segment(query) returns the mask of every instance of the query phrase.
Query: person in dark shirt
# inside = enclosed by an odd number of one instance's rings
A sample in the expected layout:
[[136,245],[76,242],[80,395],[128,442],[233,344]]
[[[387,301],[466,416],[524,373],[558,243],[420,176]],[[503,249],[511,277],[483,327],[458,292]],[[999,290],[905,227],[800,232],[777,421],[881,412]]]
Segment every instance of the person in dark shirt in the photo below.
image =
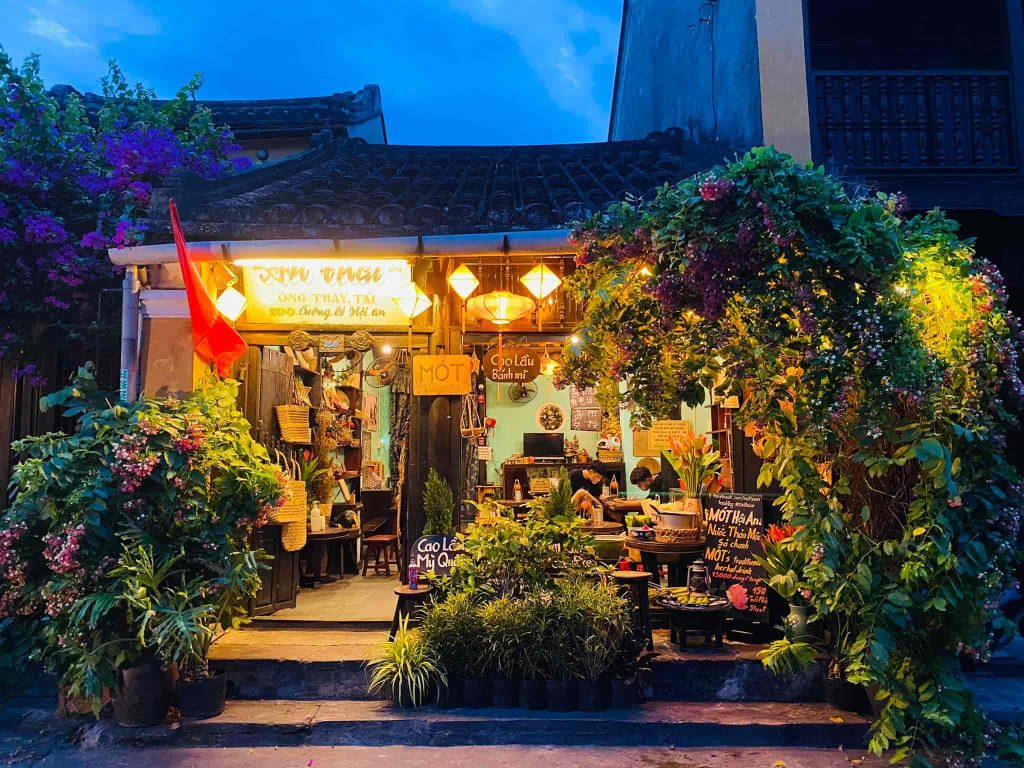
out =
[[648,493],[647,498],[651,500],[662,500],[667,494],[667,489],[665,489],[661,473],[654,474],[647,466],[636,466],[630,474],[630,482],[641,490]]
[[600,466],[597,462],[591,462],[589,465],[572,470],[569,474],[570,487],[573,493],[572,499],[574,506],[579,507],[583,494],[589,494],[595,503],[600,499],[605,478]]

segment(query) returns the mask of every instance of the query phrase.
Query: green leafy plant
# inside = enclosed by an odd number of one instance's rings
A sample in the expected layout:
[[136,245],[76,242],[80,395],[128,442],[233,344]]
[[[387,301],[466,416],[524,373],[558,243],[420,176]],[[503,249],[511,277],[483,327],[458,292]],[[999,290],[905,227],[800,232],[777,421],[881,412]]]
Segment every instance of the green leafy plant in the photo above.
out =
[[[145,398],[130,405],[110,405],[88,368],[83,368],[68,387],[44,399],[44,407],[62,407],[66,416],[77,420],[76,432],[26,439],[15,446],[24,457],[14,470],[12,504],[0,520],[0,614],[33,631],[30,657],[51,667],[72,695],[82,694],[100,703],[104,688],[114,688],[120,669],[132,663],[143,651],[182,661],[187,669],[200,665],[212,627],[235,626],[244,620],[244,601],[258,589],[258,558],[250,547],[251,533],[285,497],[284,476],[250,435],[249,426],[236,407],[237,383],[212,381],[183,400]],[[0,636],[5,643],[26,634],[14,632]]]
[[486,643],[482,628],[481,609],[469,592],[459,592],[450,595],[443,600],[430,604],[424,609],[420,631],[428,644],[435,652],[440,665],[450,678],[464,679],[479,678],[483,673],[486,660]]
[[303,481],[306,487],[307,496],[310,500],[319,499],[318,488],[318,480],[328,473],[322,465],[319,457],[311,451],[307,450],[302,452],[298,460],[301,480]]
[[803,582],[803,572],[808,560],[807,553],[808,547],[806,543],[792,539],[797,530],[792,526],[784,526],[770,525],[766,536],[762,538],[763,555],[753,554],[754,558],[767,574],[767,584],[792,605],[805,605],[801,592],[806,586]]
[[423,504],[425,519],[423,535],[452,535],[455,531],[455,504],[452,489],[432,467],[428,472],[423,495]]
[[[959,675],[958,654],[988,655],[992,630],[1006,630],[1006,621],[994,607],[1013,574],[1024,485],[1003,451],[1017,426],[1024,390],[1020,374],[1019,320],[1009,311],[1002,278],[939,210],[909,219],[901,194],[851,198],[841,181],[763,146],[701,175],[661,189],[651,201],[626,200],[576,228],[577,268],[566,284],[584,310],[575,334],[583,343],[565,346],[560,376],[571,386],[592,386],[610,373],[620,381],[636,427],[704,403],[708,392],[740,403],[734,417],[763,463],[758,483],[778,486],[782,522],[805,529],[782,550],[793,563],[778,562],[776,586],[806,602],[820,626],[836,634],[830,672],[874,689],[885,706],[872,726],[870,750],[925,764],[936,749],[977,756],[992,732]],[[779,646],[779,669],[795,651]]]
[[769,671],[779,676],[794,675],[808,668],[817,660],[818,650],[812,643],[782,638],[771,643],[765,648],[758,651],[758,657]]
[[409,628],[409,617],[402,617],[394,639],[380,645],[368,663],[371,671],[369,687],[370,693],[387,695],[396,705],[418,707],[424,704],[431,692],[439,696],[441,688],[447,684],[447,677],[425,635],[418,630]]

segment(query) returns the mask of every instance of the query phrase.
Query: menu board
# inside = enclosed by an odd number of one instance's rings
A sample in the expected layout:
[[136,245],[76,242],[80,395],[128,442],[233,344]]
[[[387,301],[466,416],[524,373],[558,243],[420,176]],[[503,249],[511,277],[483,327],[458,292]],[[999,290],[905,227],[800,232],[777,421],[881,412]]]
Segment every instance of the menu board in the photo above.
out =
[[454,549],[455,537],[440,535],[428,535],[418,538],[414,543],[410,555],[410,564],[417,566],[421,574],[432,572],[439,577],[449,574],[455,554]]
[[658,451],[670,448],[672,439],[683,440],[693,436],[694,432],[693,424],[689,421],[683,420],[654,420],[651,427],[649,447]]
[[768,621],[768,588],[764,581],[767,574],[753,557],[763,553],[762,540],[764,533],[763,496],[720,493],[703,499],[704,513],[707,524],[707,539],[705,561],[711,573],[712,586],[723,593],[732,585],[739,584],[746,589],[748,609],[737,612],[745,619],[763,622]]

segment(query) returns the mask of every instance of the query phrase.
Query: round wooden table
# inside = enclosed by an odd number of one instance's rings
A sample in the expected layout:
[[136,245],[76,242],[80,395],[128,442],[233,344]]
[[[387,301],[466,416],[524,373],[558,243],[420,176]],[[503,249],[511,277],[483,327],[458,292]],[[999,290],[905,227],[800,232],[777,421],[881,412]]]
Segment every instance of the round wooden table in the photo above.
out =
[[688,647],[688,636],[692,634],[703,635],[705,642],[710,644],[713,639],[716,648],[723,648],[725,610],[729,607],[728,602],[707,606],[690,606],[658,601],[659,605],[668,612],[670,631],[670,642],[675,643],[680,650],[685,652]]
[[421,584],[418,589],[413,590],[407,584],[395,588],[394,592],[397,598],[395,613],[389,634],[389,640],[393,640],[399,630],[401,618],[408,618],[408,626],[412,627],[418,625],[417,609],[425,603],[432,591],[432,587],[428,584]]
[[644,570],[652,574],[652,583],[660,584],[658,561],[658,555],[678,555],[678,559],[674,562],[667,563],[668,569],[668,586],[686,586],[686,570],[695,561],[703,557],[705,550],[705,540],[698,543],[671,543],[637,539],[627,535],[625,545],[629,549],[638,550],[641,554],[641,559]]
[[595,522],[591,521],[584,524],[582,528],[582,532],[598,535],[608,535],[621,533],[623,530],[623,525],[617,522],[609,521]]
[[[319,532],[307,532],[307,542],[301,552],[307,563],[309,573],[300,577],[300,585],[306,587],[313,587],[321,583],[330,583],[342,578],[345,570],[344,554],[345,542],[354,541],[359,535],[359,528],[331,527]],[[323,555],[327,549],[328,558],[327,569],[321,570]],[[336,564],[336,572],[332,574],[332,567]]]

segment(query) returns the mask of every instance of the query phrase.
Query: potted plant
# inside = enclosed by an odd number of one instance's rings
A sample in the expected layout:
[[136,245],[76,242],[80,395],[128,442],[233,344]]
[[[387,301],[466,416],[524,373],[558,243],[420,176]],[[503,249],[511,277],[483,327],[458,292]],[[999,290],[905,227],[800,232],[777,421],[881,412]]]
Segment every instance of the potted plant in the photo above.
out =
[[446,677],[437,656],[426,637],[419,629],[409,627],[409,617],[401,617],[398,630],[393,639],[378,646],[374,655],[368,662],[371,670],[369,691],[374,694],[383,694],[399,707],[418,707],[424,704],[431,693],[437,694],[446,684]]
[[518,639],[518,658],[517,665],[521,674],[520,691],[520,705],[531,710],[541,710],[547,706],[545,675],[547,655],[555,651],[543,642],[549,630],[548,624],[550,616],[549,604],[542,595],[534,593],[528,595],[519,602],[521,623]]
[[[126,406],[98,389],[90,367],[79,369],[70,386],[44,399],[44,407],[62,407],[65,416],[78,421],[72,434],[54,433],[21,441],[15,447],[23,458],[14,471],[12,503],[0,520],[0,601],[21,624],[41,628],[32,634],[32,654],[56,673],[67,697],[89,698],[97,715],[110,694],[125,724],[159,721],[166,712],[176,667],[154,636],[153,606],[138,603],[140,587],[151,597],[163,586],[211,596],[235,554],[251,559],[250,536],[285,499],[284,476],[252,438],[249,426],[237,408],[237,382],[211,381],[182,400],[145,398]],[[255,592],[257,579],[246,580],[242,600]]]
[[586,637],[585,601],[581,594],[582,581],[576,577],[558,582],[550,596],[550,614],[544,643],[551,650],[545,657],[546,678],[545,682],[548,708],[554,711],[571,711],[577,708],[578,696],[578,683],[582,675],[581,666],[581,637]]
[[610,685],[606,676],[619,655],[624,637],[630,625],[627,604],[609,585],[597,583],[581,587],[581,595],[585,601],[581,624],[583,632],[579,639],[581,679],[578,684],[578,702],[580,710],[595,711],[607,708],[610,697]]
[[771,525],[762,540],[763,555],[754,555],[755,560],[765,569],[767,576],[767,584],[789,603],[789,613],[786,619],[793,637],[800,638],[808,634],[809,607],[801,593],[806,587],[803,581],[803,573],[807,560],[807,545],[803,542],[794,541],[793,537],[800,529],[788,524],[783,526]]
[[424,610],[420,631],[437,656],[440,667],[445,671],[446,685],[439,703],[446,706],[457,706],[463,702],[467,679],[472,681],[469,686],[469,706],[486,706],[483,702],[485,687],[479,676],[480,661],[484,653],[483,637],[481,630],[480,608],[474,602],[469,591],[449,594],[444,600],[432,604]]
[[644,674],[649,671],[649,660],[657,654],[647,651],[646,635],[630,621],[626,627],[619,650],[619,654],[612,667],[610,707],[617,709],[625,709],[634,707],[639,703],[641,696],[641,688]]
[[517,706],[519,698],[519,645],[522,640],[520,633],[522,626],[522,601],[501,597],[485,604],[481,610],[481,622],[484,635],[485,665],[491,672],[491,698],[493,706],[500,708],[512,708]]
[[713,442],[710,436],[702,435],[687,436],[680,440],[672,437],[669,449],[663,449],[662,454],[678,476],[680,487],[686,494],[683,512],[696,515],[701,524],[703,523],[703,512],[700,498],[703,493],[716,493],[721,487],[719,479],[721,464],[719,452],[713,449]]
[[455,531],[455,507],[454,496],[451,488],[432,467],[428,472],[423,494],[423,506],[425,521],[422,535],[452,535]]

